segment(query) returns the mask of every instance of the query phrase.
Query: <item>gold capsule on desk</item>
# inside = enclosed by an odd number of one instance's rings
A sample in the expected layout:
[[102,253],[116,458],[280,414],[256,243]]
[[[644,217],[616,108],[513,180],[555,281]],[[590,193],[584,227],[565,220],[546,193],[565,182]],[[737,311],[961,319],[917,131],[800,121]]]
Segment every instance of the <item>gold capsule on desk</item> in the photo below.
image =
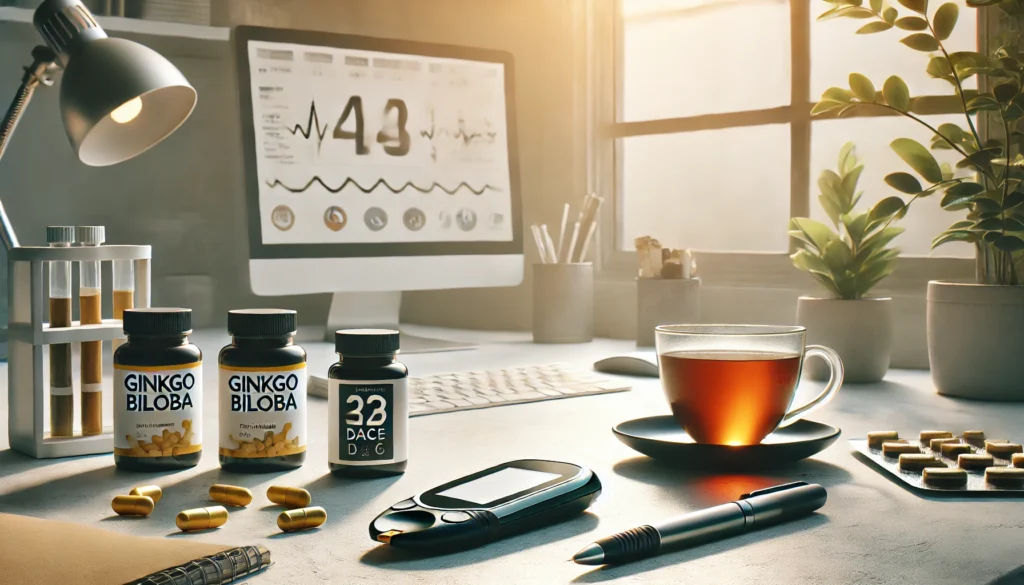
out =
[[147,496],[135,495],[119,495],[114,498],[111,505],[114,512],[119,515],[128,516],[147,516],[151,514],[155,505],[153,499]]
[[218,527],[224,525],[228,519],[228,512],[223,506],[211,506],[213,507],[199,508],[186,510],[179,513],[176,518],[176,524],[179,529],[183,531],[192,531]]
[[278,518],[277,523],[279,527],[282,531],[288,532],[317,527],[323,525],[327,518],[326,511],[321,507],[307,507],[298,509],[288,510],[281,513]]
[[249,505],[253,498],[251,491],[243,487],[224,484],[215,484],[210,487],[209,492],[210,497],[215,501],[225,504],[238,507],[243,507]]
[[270,486],[267,491],[267,498],[272,502],[290,508],[303,508],[307,506],[311,503],[311,496],[307,490],[300,488],[284,486]]
[[148,485],[144,486],[139,486],[134,488],[130,491],[130,495],[135,496],[147,496],[151,498],[154,504],[159,502],[162,496],[162,490],[159,486],[153,485]]

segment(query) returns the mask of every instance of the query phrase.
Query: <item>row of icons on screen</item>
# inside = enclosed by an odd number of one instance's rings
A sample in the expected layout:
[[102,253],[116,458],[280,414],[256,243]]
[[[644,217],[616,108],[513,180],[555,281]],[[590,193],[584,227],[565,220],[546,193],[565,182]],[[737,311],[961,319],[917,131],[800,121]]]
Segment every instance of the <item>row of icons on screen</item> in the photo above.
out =
[[[477,213],[470,208],[464,208],[453,214],[444,210],[439,213],[437,220],[441,228],[447,230],[454,226],[465,232],[473,231],[479,223]],[[323,224],[332,231],[338,232],[345,228],[348,223],[348,215],[344,209],[338,206],[328,206],[323,215]],[[295,224],[295,213],[288,205],[279,205],[271,212],[271,222],[279,231],[289,231]],[[371,207],[363,214],[363,220],[367,228],[374,232],[383,230],[389,224],[389,216],[383,208]],[[402,223],[409,231],[418,231],[427,225],[427,216],[420,208],[412,207],[405,211],[402,217]],[[504,214],[491,212],[488,216],[488,224],[493,229],[503,227],[506,218]]]

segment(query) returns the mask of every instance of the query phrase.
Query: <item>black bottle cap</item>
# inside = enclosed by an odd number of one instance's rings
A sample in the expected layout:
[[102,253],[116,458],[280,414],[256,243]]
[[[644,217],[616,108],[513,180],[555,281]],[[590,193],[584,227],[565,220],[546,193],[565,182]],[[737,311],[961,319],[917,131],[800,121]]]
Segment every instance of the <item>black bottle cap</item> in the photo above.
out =
[[192,330],[192,310],[187,308],[141,308],[139,309],[125,309],[123,315],[123,331],[129,335],[148,335],[153,336],[190,334]]
[[338,354],[353,356],[366,356],[381,355],[397,353],[400,348],[400,338],[399,331],[383,329],[350,329],[337,331],[335,335],[335,349]]
[[281,309],[243,309],[228,311],[228,331],[232,336],[249,337],[280,337],[293,335],[296,331],[297,312],[293,310]]

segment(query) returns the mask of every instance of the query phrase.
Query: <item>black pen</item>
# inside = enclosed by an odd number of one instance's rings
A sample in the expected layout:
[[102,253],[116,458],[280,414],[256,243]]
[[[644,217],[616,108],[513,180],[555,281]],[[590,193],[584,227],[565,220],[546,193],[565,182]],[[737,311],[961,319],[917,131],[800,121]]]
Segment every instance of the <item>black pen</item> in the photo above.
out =
[[821,485],[795,482],[755,491],[741,496],[738,500],[671,519],[661,523],[641,526],[597,541],[578,552],[572,559],[577,564],[590,565],[615,564],[633,561],[657,554],[739,534],[753,529],[789,521],[809,514],[823,506],[828,495]]

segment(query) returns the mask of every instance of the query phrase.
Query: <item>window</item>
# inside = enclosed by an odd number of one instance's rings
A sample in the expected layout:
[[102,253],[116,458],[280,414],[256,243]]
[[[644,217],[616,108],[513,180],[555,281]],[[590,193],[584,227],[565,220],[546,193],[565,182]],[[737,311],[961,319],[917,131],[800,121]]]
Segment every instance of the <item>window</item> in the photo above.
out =
[[[820,0],[613,0],[606,16],[595,15],[595,27],[604,22],[614,43],[610,49],[598,45],[597,82],[614,97],[596,105],[605,150],[598,149],[597,176],[614,191],[614,210],[606,228],[616,229],[602,251],[623,268],[636,236],[651,234],[667,245],[733,256],[750,253],[788,254],[787,221],[794,216],[825,217],[817,202],[817,177],[824,168],[833,168],[841,144],[854,140],[866,168],[860,182],[865,208],[893,193],[882,177],[905,167],[888,145],[901,135],[928,142],[928,131],[911,120],[862,107],[841,118],[810,118],[810,109],[826,87],[846,85],[849,72],[863,72],[879,87],[890,74],[902,76],[915,96],[935,96],[920,102],[932,125],[963,120],[949,85],[926,75],[927,55],[899,45],[898,39],[911,33],[897,29],[865,36],[853,32],[868,21],[848,19],[814,20],[831,5]],[[936,200],[919,201],[901,224],[908,230],[897,242],[907,256],[972,256],[968,246],[930,250],[931,238],[959,218],[940,209]],[[977,11],[962,5],[955,33],[944,43],[950,51],[976,49]],[[909,11],[893,1],[903,17]]]

